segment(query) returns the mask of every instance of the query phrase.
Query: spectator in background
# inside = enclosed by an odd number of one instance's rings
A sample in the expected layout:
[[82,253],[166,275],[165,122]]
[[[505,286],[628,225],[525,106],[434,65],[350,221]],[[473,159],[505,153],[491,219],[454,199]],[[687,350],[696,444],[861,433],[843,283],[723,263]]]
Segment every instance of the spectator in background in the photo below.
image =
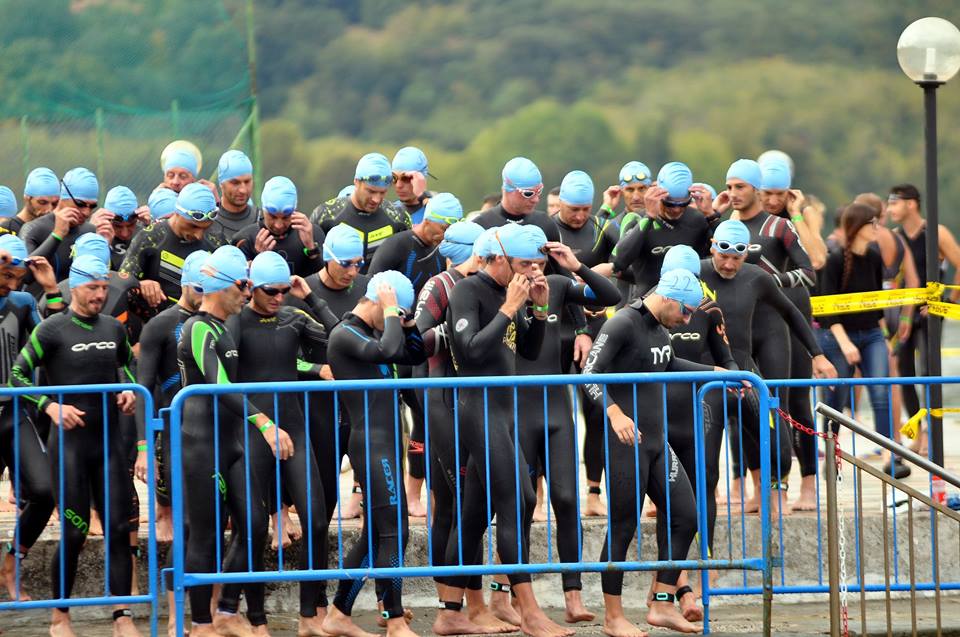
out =
[[560,186],[552,188],[548,193],[546,210],[549,216],[552,217],[556,216],[560,210]]

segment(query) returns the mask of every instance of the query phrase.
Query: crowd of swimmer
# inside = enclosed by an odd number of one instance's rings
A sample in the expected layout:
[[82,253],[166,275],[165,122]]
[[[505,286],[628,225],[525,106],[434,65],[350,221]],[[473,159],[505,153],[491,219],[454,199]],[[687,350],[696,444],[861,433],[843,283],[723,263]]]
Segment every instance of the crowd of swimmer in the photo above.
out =
[[[925,319],[908,307],[900,317],[868,312],[811,320],[810,288],[826,294],[923,285],[923,229],[919,192],[910,185],[894,186],[887,201],[867,194],[845,207],[828,242],[821,239],[822,211],[791,187],[792,165],[739,159],[730,166],[720,195],[679,162],[666,163],[655,177],[640,161],[627,162],[595,211],[595,183],[585,171],[573,170],[549,196],[550,213],[537,210],[545,185],[535,162],[518,156],[504,165],[500,195],[469,215],[454,194],[427,190],[428,160],[418,148],[405,147],[391,161],[375,152],[359,159],[351,186],[305,215],[292,180],[277,176],[266,182],[258,206],[252,201],[253,167],[243,152],[229,151],[219,160],[217,185],[198,178],[198,157],[185,149],[165,154],[163,182],[141,207],[131,189],[116,185],[100,203],[100,183],[90,170],[75,167],[60,178],[44,167],[28,174],[21,209],[9,188],[0,191],[0,318],[5,382],[38,391],[0,402],[0,472],[5,464],[19,493],[16,540],[3,555],[1,574],[10,595],[24,601],[15,574],[57,507],[64,533],[50,569],[52,599],[69,598],[94,508],[109,535],[110,594],[130,595],[136,561],[139,505],[132,480],[146,481],[148,462],[156,462],[159,539],[186,542],[187,572],[261,570],[270,527],[277,543],[309,538],[299,568],[327,569],[328,529],[339,498],[340,462],[348,455],[355,477],[354,494],[339,505],[342,517],[362,517],[362,535],[343,558],[345,568],[399,565],[408,537],[407,516],[424,516],[421,494],[427,462],[431,472],[433,566],[480,564],[491,501],[498,557],[503,564],[527,563],[538,476],[547,475],[560,561],[577,562],[581,536],[578,453],[571,396],[564,387],[520,388],[518,433],[514,440],[514,394],[510,387],[401,392],[411,420],[408,442],[396,427],[393,392],[313,392],[305,401],[265,394],[190,397],[183,408],[182,443],[188,538],[171,537],[169,436],[158,435],[156,458],[147,458],[148,415],[130,391],[105,404],[100,395],[46,396],[41,386],[137,382],[153,393],[156,410],[169,406],[178,389],[195,384],[534,374],[748,370],[770,378],[890,375],[888,344],[895,338],[902,372],[910,373]],[[696,530],[694,416],[689,385],[667,385],[668,429],[665,441],[660,385],[581,386],[588,515],[606,516],[610,528],[598,562],[626,562],[645,496],[656,506],[659,560],[685,560]],[[432,629],[439,635],[522,632],[537,637],[561,637],[575,631],[548,618],[535,599],[529,574],[496,575],[488,604],[480,576],[436,576],[440,606]],[[725,411],[743,414],[741,427],[730,427],[736,501],[749,512],[759,508],[761,418],[755,392],[748,388],[713,394],[704,403],[708,537],[712,546]],[[269,635],[262,583],[190,588],[191,635]],[[774,511],[815,508],[816,442],[781,426],[771,454]],[[298,635],[370,636],[350,619],[362,581],[342,580],[328,605],[326,581],[300,583]],[[685,573],[672,569],[655,573],[645,621],[681,632],[698,632],[702,611]],[[638,637],[646,633],[628,619],[621,600],[623,571],[603,571],[603,631],[612,637]],[[399,578],[375,582],[385,628],[391,637],[411,636]],[[567,625],[595,619],[582,598],[580,573],[561,574]],[[796,389],[780,399],[797,420],[813,428],[809,390]],[[889,436],[893,417],[885,390],[870,391],[877,427]],[[68,607],[52,610],[51,635],[74,636]],[[114,611],[114,635],[139,635],[128,607]],[[801,469],[800,497],[788,503],[785,491],[794,455]],[[960,265],[960,248],[944,228],[940,250]],[[880,223],[886,204],[899,229],[893,234]],[[610,515],[600,499],[605,469]],[[845,391],[825,398],[843,408]],[[888,457],[891,473],[907,469]]]

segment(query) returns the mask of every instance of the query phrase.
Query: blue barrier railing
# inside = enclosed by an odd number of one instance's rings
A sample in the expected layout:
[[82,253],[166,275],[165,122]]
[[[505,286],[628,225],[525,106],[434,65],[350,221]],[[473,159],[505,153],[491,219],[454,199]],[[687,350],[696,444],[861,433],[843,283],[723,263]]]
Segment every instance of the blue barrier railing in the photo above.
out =
[[[20,560],[15,561],[15,594],[13,600],[0,602],[0,611],[51,608],[151,604],[151,626],[155,636],[158,610],[157,553],[154,519],[154,494],[155,474],[153,462],[148,463],[147,485],[148,500],[148,588],[144,595],[112,595],[110,582],[111,564],[111,544],[123,542],[125,559],[133,559],[128,548],[129,533],[125,532],[119,537],[112,537],[110,520],[117,515],[126,515],[128,511],[111,511],[111,490],[119,488],[110,479],[112,463],[123,463],[123,479],[128,480],[128,458],[111,458],[111,452],[118,449],[115,441],[124,435],[118,420],[109,416],[117,410],[108,402],[118,392],[133,391],[148,415],[154,413],[152,396],[143,386],[132,384],[102,384],[104,385],[0,388],[0,398],[4,399],[4,408],[13,410],[13,465],[8,467],[16,501],[22,503],[24,466],[21,458],[22,436],[27,434],[21,431],[22,419],[28,419],[32,435],[40,436],[33,427],[32,416],[26,412],[23,396],[42,394],[56,398],[58,404],[70,403],[70,396],[99,394],[101,409],[99,422],[105,424],[98,442],[102,442],[102,467],[86,466],[87,471],[102,472],[102,508],[99,512],[103,522],[104,542],[103,595],[79,598],[70,596],[67,581],[67,524],[73,525],[85,536],[89,528],[89,512],[86,518],[64,505],[67,482],[79,480],[77,475],[68,475],[64,467],[70,463],[65,461],[66,446],[79,444],[75,437],[66,443],[66,435],[57,435],[54,448],[46,448],[40,456],[31,456],[30,463],[49,463],[53,481],[52,494],[59,517],[60,542],[57,551],[60,584],[58,593],[50,598],[40,598],[40,591],[34,591],[34,600],[23,599]],[[15,514],[14,546],[21,547],[21,513],[19,505]],[[148,454],[152,459],[154,450],[153,436],[147,436]],[[90,493],[95,501],[101,497],[101,493]],[[91,420],[94,414],[85,414],[85,419]],[[58,425],[51,423],[51,435]],[[155,430],[158,424],[152,420],[150,424]],[[86,448],[85,453],[97,455]],[[91,488],[97,482],[91,479]]]
[[[392,402],[392,423],[375,423],[380,427],[387,426],[393,430],[392,460],[400,466],[401,420],[399,410],[399,390],[414,389],[426,396],[431,391],[449,390],[453,392],[453,420],[457,455],[463,415],[459,411],[458,391],[482,389],[484,398],[484,436],[490,432],[488,390],[512,388],[512,414],[514,486],[519,493],[527,481],[527,469],[520,466],[519,427],[526,412],[540,407],[519,403],[518,388],[542,388],[544,399],[544,428],[547,424],[547,387],[567,387],[594,384],[604,387],[604,408],[608,403],[607,388],[612,385],[633,385],[635,402],[638,385],[662,384],[664,451],[669,454],[667,384],[685,384],[691,387],[691,401],[694,395],[693,385],[705,383],[725,391],[745,380],[756,390],[759,414],[769,413],[768,389],[761,378],[747,372],[732,372],[722,374],[710,373],[622,374],[571,376],[524,376],[502,377],[407,379],[367,381],[317,381],[290,383],[253,383],[215,386],[205,385],[190,386],[178,393],[170,408],[171,499],[175,537],[183,537],[186,519],[183,473],[185,467],[183,431],[185,406],[192,399],[212,401],[213,423],[195,423],[199,426],[212,427],[215,469],[211,487],[223,491],[230,488],[221,484],[221,425],[223,410],[220,397],[228,394],[272,396],[272,415],[282,429],[289,424],[277,419],[281,394],[285,400],[303,401],[303,421],[308,437],[306,449],[310,449],[310,395],[332,394],[334,418],[340,420],[342,394],[363,392],[364,413],[369,414],[370,401],[388,391]],[[305,517],[304,535],[308,536],[308,568],[284,569],[282,542],[278,551],[278,570],[269,572],[252,568],[256,563],[253,537],[261,524],[250,516],[251,489],[257,488],[255,479],[251,480],[251,469],[248,454],[244,453],[242,482],[235,475],[235,482],[244,488],[247,505],[247,520],[232,520],[234,531],[241,525],[246,529],[245,547],[232,547],[228,550],[245,550],[247,560],[238,571],[228,572],[223,569],[223,557],[218,540],[213,572],[189,572],[186,563],[186,548],[182,542],[173,543],[173,588],[177,608],[176,629],[178,635],[183,629],[186,589],[215,583],[230,584],[289,581],[307,582],[322,579],[344,579],[457,576],[491,574],[633,571],[676,569],[734,569],[761,572],[765,601],[769,601],[772,590],[772,551],[770,537],[770,433],[767,427],[757,426],[757,432],[762,478],[761,541],[753,555],[745,551],[738,559],[712,559],[704,551],[699,559],[671,560],[642,560],[638,543],[636,559],[617,561],[584,561],[582,551],[582,538],[578,541],[576,561],[556,561],[549,550],[544,563],[523,562],[522,554],[516,563],[493,564],[493,530],[487,525],[487,563],[471,563],[470,556],[464,560],[460,505],[456,509],[458,563],[437,565],[432,549],[428,549],[428,565],[414,566],[405,563],[402,537],[405,533],[399,500],[390,503],[396,510],[399,533],[397,540],[398,566],[384,567],[370,563],[358,568],[344,567],[343,520],[337,519],[337,562],[335,567],[317,568],[309,535],[313,527],[309,512],[299,512],[302,527]],[[362,432],[366,441],[360,465],[364,467],[366,484],[370,484],[370,420],[364,416]],[[273,486],[277,514],[281,504],[280,461],[275,459],[273,473],[277,483]],[[372,500],[377,494],[365,493],[365,526],[372,528],[372,511],[376,505]],[[510,449],[492,449],[487,443],[483,460],[488,484],[491,454],[510,453]],[[221,498],[215,494],[216,538],[223,534]],[[702,537],[706,535],[707,521],[705,507],[697,507],[697,525]],[[695,486],[698,501],[703,501],[707,489],[702,470]],[[696,432],[702,427],[694,427],[697,458],[704,459],[703,436]],[[490,519],[497,508],[488,489],[486,495],[486,520]],[[520,527],[520,495],[516,500],[518,549],[524,531]],[[250,450],[250,426],[244,426],[241,438],[244,448]],[[667,517],[667,545],[671,544],[669,499],[664,513]],[[550,483],[550,453],[545,453],[543,470]],[[607,451],[611,444],[622,444],[610,438],[609,426],[605,428],[604,441]],[[309,476],[311,458],[309,452],[304,459],[293,457],[292,462],[304,462]],[[639,527],[639,508],[642,503],[637,479],[635,497]],[[461,501],[462,487],[458,472],[455,487],[457,502]],[[206,485],[190,482],[188,498]],[[372,534],[367,532],[367,555],[374,555]],[[553,548],[552,525],[547,523],[547,547]],[[428,425],[424,445],[427,458],[431,448]],[[426,463],[428,488],[435,477],[430,474],[430,464]],[[339,438],[332,440],[339,458],[341,452]],[[634,404],[633,412],[639,414],[647,406]],[[313,485],[307,482],[307,498],[312,498]],[[432,546],[432,526],[428,526],[428,546]],[[242,421],[251,413],[246,400]],[[693,418],[702,420],[701,410],[695,408]],[[607,541],[610,542],[610,518],[608,513]],[[573,418],[574,440],[578,420]],[[237,414],[226,416],[240,422]],[[579,474],[579,460],[573,466]],[[607,454],[607,467],[609,477],[610,462]],[[640,471],[638,460],[634,471]],[[574,391],[574,411],[577,395]],[[769,620],[769,608],[764,619]],[[429,421],[429,407],[425,416]],[[459,454],[456,461],[460,467]]]

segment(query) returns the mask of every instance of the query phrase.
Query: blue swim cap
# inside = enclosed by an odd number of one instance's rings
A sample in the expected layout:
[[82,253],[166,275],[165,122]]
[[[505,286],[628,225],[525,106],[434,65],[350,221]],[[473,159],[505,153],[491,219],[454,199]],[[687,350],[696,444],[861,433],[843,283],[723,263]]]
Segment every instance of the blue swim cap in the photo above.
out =
[[498,239],[508,257],[523,259],[544,259],[545,255],[541,250],[547,241],[546,237],[542,229],[533,225],[508,224],[499,228],[495,240]]
[[70,289],[92,282],[107,280],[109,275],[108,267],[106,263],[95,256],[88,254],[75,258],[72,262],[69,273],[69,280],[68,284]]
[[165,157],[165,161],[162,167],[163,171],[165,172],[173,168],[182,168],[187,170],[193,177],[197,178],[198,168],[197,157],[186,149],[180,148],[167,153]]
[[39,167],[32,170],[28,175],[25,183],[24,192],[24,196],[39,197],[60,197],[60,190],[61,188],[59,179],[53,171],[45,167]]
[[341,189],[337,195],[336,199],[348,198],[352,195],[356,188],[356,185],[351,184]]
[[575,170],[566,174],[562,181],[560,186],[559,199],[563,202],[575,206],[592,205],[594,194],[594,185],[592,180],[588,174],[581,170]]
[[678,301],[687,307],[699,307],[703,299],[703,291],[699,279],[690,271],[683,269],[675,269],[662,274],[656,288],[656,293],[667,298]]
[[755,160],[745,159],[737,159],[729,168],[726,175],[726,181],[733,179],[738,179],[743,181],[755,188],[760,190],[762,183],[762,173],[760,165]]
[[375,274],[368,282],[365,297],[376,302],[378,301],[377,289],[381,284],[385,283],[389,285],[394,289],[396,296],[398,305],[404,309],[409,310],[413,309],[414,299],[414,291],[412,283],[402,273],[392,270],[388,270]]
[[657,184],[668,191],[668,200],[677,201],[684,201],[690,198],[689,190],[693,183],[693,177],[690,169],[685,163],[673,161],[663,165],[658,174],[657,179]]
[[6,186],[0,186],[0,217],[10,217],[15,215],[18,213],[19,209],[15,195],[11,189]]
[[227,150],[221,157],[218,164],[218,184],[246,175],[252,175],[253,169],[252,163],[244,152],[237,150]]
[[393,173],[390,163],[385,156],[379,153],[369,153],[360,158],[355,170],[355,180],[366,181],[376,187],[389,187],[393,182]]
[[195,221],[188,213],[193,212],[202,212],[206,213],[217,209],[217,202],[210,188],[202,184],[194,182],[185,186],[178,195],[176,201],[175,212],[188,220]]
[[113,213],[125,221],[129,221],[135,214],[139,204],[135,195],[132,190],[124,186],[117,186],[108,191],[104,201],[103,208]]
[[776,160],[772,160],[761,165],[762,179],[762,190],[786,190],[790,189],[792,180],[789,166],[782,162]]
[[700,186],[706,188],[710,193],[712,199],[716,199],[718,194],[715,188],[709,184],[702,182],[695,182],[691,185],[696,186]]
[[109,266],[111,258],[110,246],[106,239],[102,236],[93,232],[88,232],[79,236],[72,246],[71,253],[74,259],[84,256],[92,256],[103,262]]
[[261,206],[266,213],[277,214],[289,215],[296,211],[298,199],[296,186],[288,177],[277,176],[270,179],[265,183],[261,197]]
[[[30,257],[23,239],[11,234],[2,234],[0,237],[0,249],[9,253],[13,259],[23,261]],[[14,266],[18,268],[23,266]]]
[[428,161],[423,151],[416,147],[409,146],[399,149],[392,160],[392,172],[419,172],[425,176],[430,175],[428,168]]
[[97,201],[99,198],[99,185],[96,175],[88,169],[81,167],[77,167],[67,172],[62,179],[64,187],[61,189],[60,198],[69,198],[68,189],[77,200],[84,201]]
[[246,258],[241,250],[235,246],[228,245],[217,248],[200,267],[200,285],[205,294],[214,293],[226,289],[239,280],[243,281],[249,279],[249,275]]
[[541,173],[537,166],[530,160],[524,157],[515,157],[507,162],[502,170],[503,190],[510,192],[519,189],[528,189],[535,188],[542,185],[543,181]]
[[161,187],[155,190],[150,194],[147,204],[149,208],[151,216],[156,219],[168,216],[176,211],[177,199],[178,195],[172,189]]
[[665,253],[660,273],[662,275],[672,270],[679,269],[687,270],[699,278],[701,271],[701,258],[695,250],[687,245],[677,245],[672,247]]
[[715,243],[723,241],[732,244],[750,244],[751,239],[749,230],[745,224],[738,220],[727,220],[722,222],[716,227],[713,237],[713,248],[719,252],[726,253],[735,253],[736,251],[731,249],[724,251],[717,248]]
[[638,161],[629,161],[620,169],[619,176],[619,183],[621,187],[637,182],[646,185],[652,185],[652,179],[651,170],[644,164]]
[[504,226],[495,226],[485,230],[475,239],[472,254],[483,258],[495,255],[502,255],[503,253],[499,243],[496,239],[496,235]]
[[202,266],[211,255],[210,252],[203,250],[196,250],[188,255],[184,260],[181,270],[181,276],[180,281],[182,286],[200,287],[202,275],[200,271]]
[[289,265],[285,259],[278,253],[273,251],[265,251],[257,255],[253,260],[250,266],[250,277],[255,287],[273,284],[289,284],[291,276]]
[[364,251],[363,240],[359,232],[347,224],[341,223],[326,233],[323,245],[323,261],[342,260],[346,261],[364,257]]
[[448,225],[455,223],[463,218],[463,208],[457,197],[450,193],[437,193],[427,201],[423,219],[425,220]]
[[449,226],[444,234],[444,238],[439,246],[440,254],[451,261],[455,265],[459,265],[471,258],[474,251],[475,242],[484,232],[483,226],[471,221],[462,221]]

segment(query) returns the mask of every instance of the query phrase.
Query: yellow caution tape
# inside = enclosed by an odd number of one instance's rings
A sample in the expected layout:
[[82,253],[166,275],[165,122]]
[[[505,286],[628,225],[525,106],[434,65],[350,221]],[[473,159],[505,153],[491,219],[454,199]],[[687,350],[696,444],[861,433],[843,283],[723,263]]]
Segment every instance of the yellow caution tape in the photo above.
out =
[[922,408],[915,414],[901,427],[900,432],[911,440],[915,440],[919,434],[920,430],[920,424],[928,414],[935,418],[942,418],[946,414],[956,414],[960,413],[960,408],[942,408],[930,410]]
[[942,348],[941,351],[943,357],[960,357],[960,348],[950,347],[952,348]]
[[960,320],[960,305],[942,302],[943,293],[949,289],[960,289],[959,285],[949,285],[933,282],[927,284],[927,288],[912,288],[819,296],[811,298],[812,314],[816,316],[844,314],[902,306],[928,304],[930,314],[950,319]]

